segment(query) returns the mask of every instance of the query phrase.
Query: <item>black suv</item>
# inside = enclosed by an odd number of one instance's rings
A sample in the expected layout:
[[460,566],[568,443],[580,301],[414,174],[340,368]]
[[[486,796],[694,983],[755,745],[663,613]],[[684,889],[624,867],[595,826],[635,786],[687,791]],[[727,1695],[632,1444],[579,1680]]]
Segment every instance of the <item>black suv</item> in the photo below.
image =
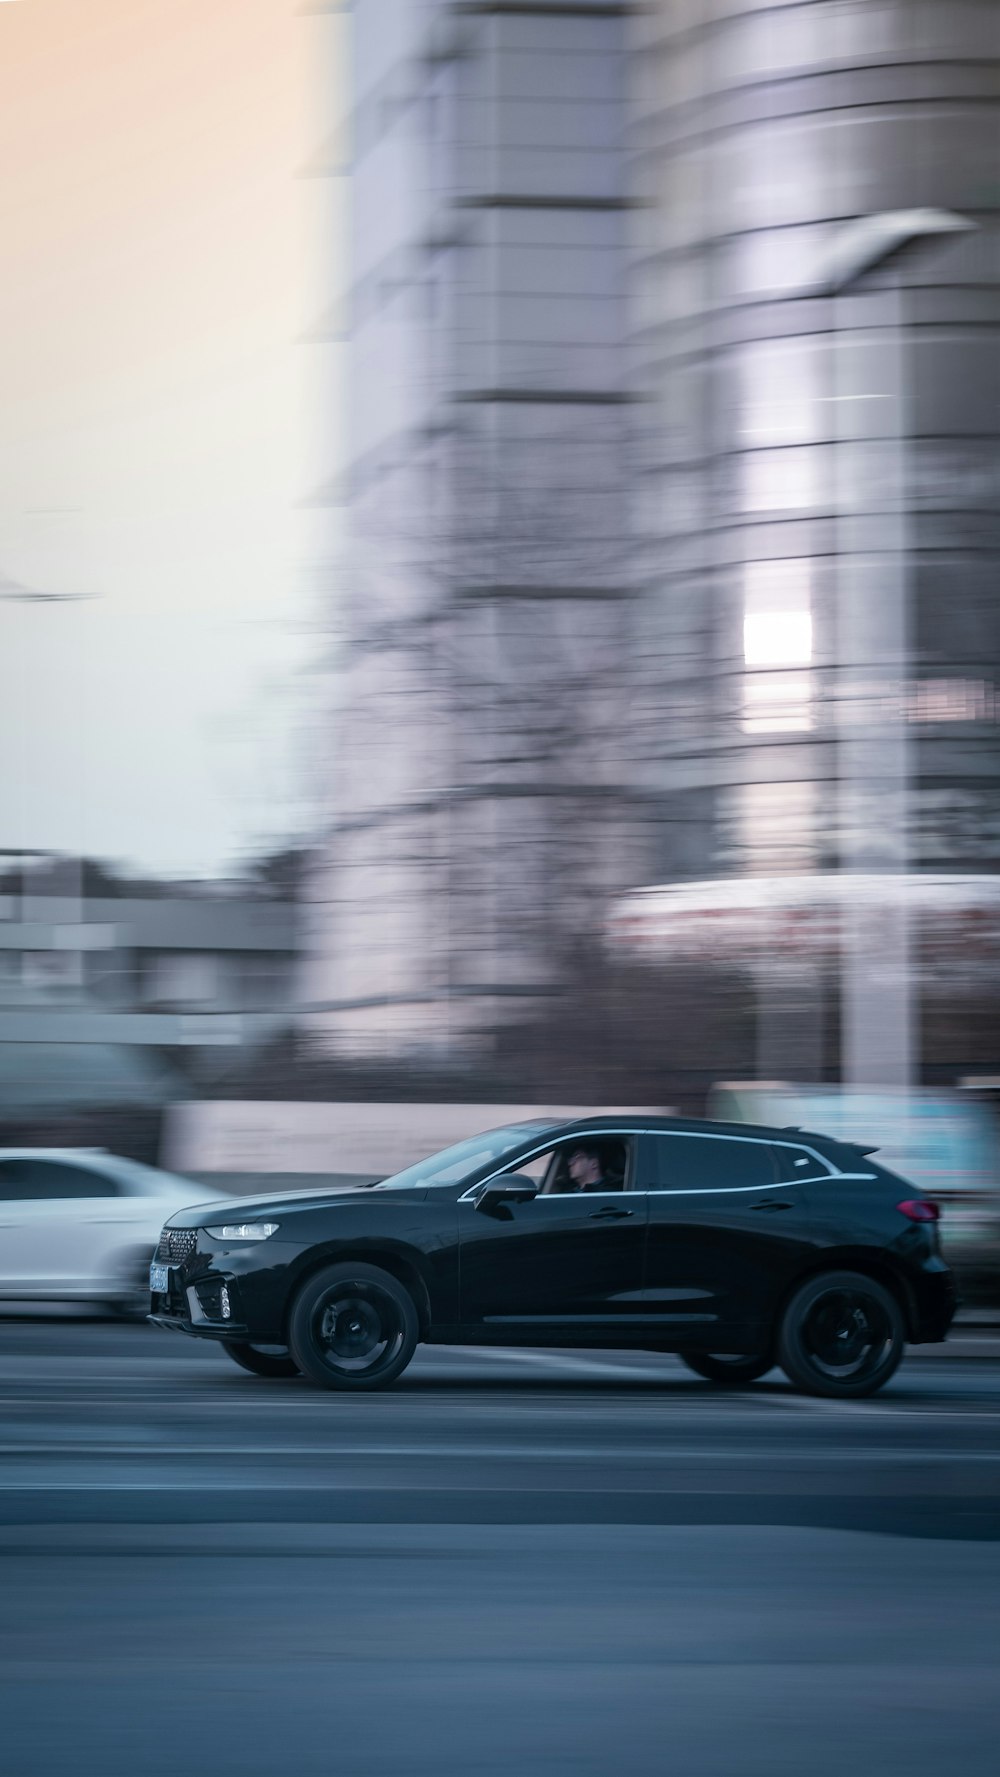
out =
[[944,1340],[955,1311],[955,1284],[938,1250],[936,1204],[871,1160],[871,1152],[807,1132],[628,1115],[563,1122],[541,1119],[495,1129],[455,1145],[378,1184],[345,1192],[317,1190],[255,1196],[183,1210],[167,1222],[150,1272],[154,1323],[220,1341],[235,1362],[261,1376],[305,1374],[327,1389],[368,1390],[389,1384],[405,1369],[418,1342],[641,1349],[677,1353],[699,1375],[718,1382],[754,1380],[778,1362],[795,1385],[814,1394],[851,1397],[873,1393],[893,1375],[905,1343]]

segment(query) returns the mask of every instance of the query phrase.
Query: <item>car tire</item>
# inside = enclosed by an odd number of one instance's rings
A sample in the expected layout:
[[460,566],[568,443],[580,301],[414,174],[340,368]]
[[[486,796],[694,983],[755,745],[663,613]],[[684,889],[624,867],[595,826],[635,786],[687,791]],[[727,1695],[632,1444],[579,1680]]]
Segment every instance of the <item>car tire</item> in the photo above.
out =
[[774,1367],[776,1361],[773,1354],[751,1356],[715,1354],[700,1351],[677,1353],[683,1363],[700,1377],[718,1384],[736,1386],[759,1379]]
[[886,1287],[865,1275],[847,1270],[820,1274],[804,1283],[791,1299],[781,1322],[778,1351],[779,1363],[791,1382],[803,1392],[830,1398],[861,1398],[875,1393],[889,1381],[902,1359],[905,1342],[905,1325],[900,1305]]
[[410,1362],[419,1337],[419,1319],[411,1295],[395,1277],[378,1267],[359,1263],[342,1263],[328,1267],[307,1280],[292,1304],[289,1326],[289,1347],[302,1372],[325,1389],[355,1392],[370,1391],[386,1387],[398,1377]]
[[223,1341],[222,1348],[232,1361],[245,1370],[259,1377],[274,1378],[290,1378],[300,1374],[299,1367],[290,1354],[281,1356],[275,1351],[267,1351],[245,1342]]

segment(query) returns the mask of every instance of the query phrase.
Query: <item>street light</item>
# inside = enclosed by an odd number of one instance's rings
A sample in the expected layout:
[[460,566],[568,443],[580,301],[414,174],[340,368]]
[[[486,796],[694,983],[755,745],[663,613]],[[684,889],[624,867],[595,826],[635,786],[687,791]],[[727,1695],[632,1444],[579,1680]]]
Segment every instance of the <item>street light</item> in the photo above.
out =
[[[949,211],[925,208],[868,215],[838,229],[817,262],[813,281],[804,293],[831,297],[834,305],[834,391],[836,454],[838,730],[840,868],[853,874],[894,873],[900,880],[899,908],[887,919],[884,904],[855,892],[845,896],[841,959],[841,1074],[844,1085],[912,1087],[916,1072],[909,914],[903,881],[909,865],[909,800],[908,725],[909,615],[906,465],[907,387],[904,293],[899,275],[876,287],[881,301],[879,371],[889,386],[876,391],[864,386],[866,353],[844,351],[843,336],[851,324],[845,308],[875,273],[892,273],[941,240],[974,231],[976,223]],[[875,456],[881,458],[882,476],[871,473]],[[880,446],[866,454],[850,447]]]
[[812,287],[817,295],[837,295],[856,285],[867,275],[940,238],[973,232],[979,226],[969,219],[949,211],[932,208],[921,208],[903,211],[884,212],[854,220],[838,229],[817,260]]

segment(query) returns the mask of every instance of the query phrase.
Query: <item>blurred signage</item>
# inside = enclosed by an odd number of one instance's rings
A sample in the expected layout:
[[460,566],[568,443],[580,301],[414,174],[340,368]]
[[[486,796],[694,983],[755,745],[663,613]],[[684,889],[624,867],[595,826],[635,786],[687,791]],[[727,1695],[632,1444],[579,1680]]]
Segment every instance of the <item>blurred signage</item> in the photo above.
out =
[[921,875],[818,873],[782,876],[735,878],[653,887],[632,891],[614,904],[608,923],[609,946],[620,954],[663,962],[743,964],[832,958],[840,946],[846,920],[862,913],[869,921],[895,923],[904,907],[912,922],[915,966],[930,975],[974,962],[979,980],[983,966],[1000,969],[1000,877],[981,875]]
[[994,1266],[1000,1257],[1000,1134],[993,1108],[963,1092],[864,1090],[780,1082],[740,1082],[716,1085],[709,1096],[709,1115],[720,1120],[797,1127],[876,1149],[877,1162],[934,1196],[943,1205],[942,1240],[946,1254],[957,1262],[975,1257]]
[[790,1083],[750,1082],[718,1085],[709,1096],[710,1115],[724,1120],[749,1121],[776,1126],[794,1125],[868,1147],[877,1146],[878,1162],[934,1194],[993,1188],[997,1183],[998,1149],[995,1119],[990,1106],[972,1101],[967,1094],[846,1089]]

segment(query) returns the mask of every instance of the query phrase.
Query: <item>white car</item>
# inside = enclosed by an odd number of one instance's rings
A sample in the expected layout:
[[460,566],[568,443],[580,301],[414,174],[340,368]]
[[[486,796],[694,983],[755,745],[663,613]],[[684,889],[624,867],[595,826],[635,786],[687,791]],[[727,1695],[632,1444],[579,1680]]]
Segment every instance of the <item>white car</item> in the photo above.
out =
[[177,1210],[222,1195],[192,1181],[101,1150],[84,1149],[0,1148],[0,1301],[96,1303],[130,1314],[144,1314],[149,1306],[148,1268],[164,1221]]

